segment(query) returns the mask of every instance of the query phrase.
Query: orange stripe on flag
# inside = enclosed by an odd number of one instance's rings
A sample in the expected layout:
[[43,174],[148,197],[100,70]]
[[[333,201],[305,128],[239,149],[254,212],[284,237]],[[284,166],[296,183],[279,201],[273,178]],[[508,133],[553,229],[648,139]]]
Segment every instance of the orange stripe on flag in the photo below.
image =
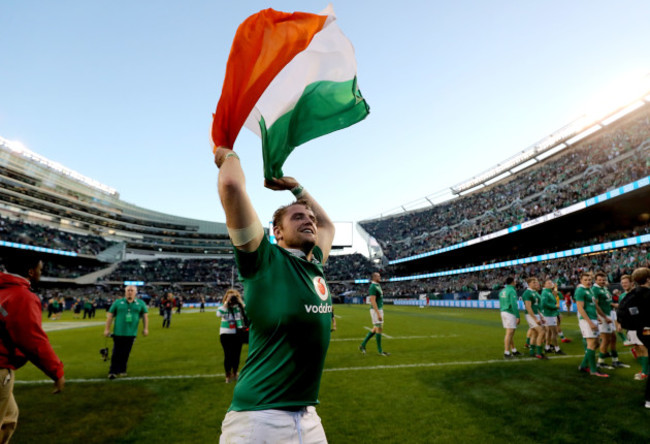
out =
[[220,146],[232,148],[241,128],[261,96],[274,78],[294,57],[308,46],[316,33],[322,29],[327,17],[314,14],[300,12],[288,13],[267,9],[248,17],[239,27],[234,38],[227,64],[222,92],[213,119],[212,131],[213,151]]

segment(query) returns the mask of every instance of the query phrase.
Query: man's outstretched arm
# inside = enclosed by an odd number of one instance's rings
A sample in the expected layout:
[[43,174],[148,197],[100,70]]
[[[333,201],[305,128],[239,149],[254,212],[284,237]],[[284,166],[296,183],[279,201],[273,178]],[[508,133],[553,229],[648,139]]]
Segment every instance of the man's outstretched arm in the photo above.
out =
[[248,252],[256,251],[262,241],[264,234],[263,227],[246,191],[245,177],[241,167],[240,160],[236,153],[230,149],[220,146],[215,153],[215,163],[219,169],[218,188],[220,199],[226,215],[226,223],[231,240],[237,249]]

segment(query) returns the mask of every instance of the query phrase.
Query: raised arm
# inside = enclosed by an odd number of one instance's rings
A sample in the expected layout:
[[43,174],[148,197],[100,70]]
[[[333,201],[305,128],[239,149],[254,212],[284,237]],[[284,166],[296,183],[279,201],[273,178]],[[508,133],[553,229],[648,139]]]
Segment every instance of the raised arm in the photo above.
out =
[[292,177],[285,176],[279,179],[265,180],[265,186],[270,189],[275,190],[290,190],[295,195],[297,199],[303,200],[307,202],[316,216],[318,232],[316,245],[320,248],[323,253],[323,264],[327,261],[332,245],[335,233],[335,226],[325,211],[315,199],[301,186],[297,180]]
[[220,199],[226,215],[226,223],[231,240],[236,248],[243,251],[250,252],[257,250],[264,236],[263,227],[246,191],[245,179],[239,158],[235,152],[227,148],[219,147],[215,154],[215,163],[219,169],[218,188]]

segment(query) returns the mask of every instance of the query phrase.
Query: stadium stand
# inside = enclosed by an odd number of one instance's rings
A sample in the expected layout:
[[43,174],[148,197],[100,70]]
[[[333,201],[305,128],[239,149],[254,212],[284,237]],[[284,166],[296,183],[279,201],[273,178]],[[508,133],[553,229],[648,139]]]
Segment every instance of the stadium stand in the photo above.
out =
[[364,229],[377,239],[389,258],[398,258],[444,247],[502,229],[560,209],[608,190],[650,175],[650,106],[646,106],[637,113],[608,129],[598,133],[538,165],[510,177],[489,187],[432,208],[380,219],[360,222]]

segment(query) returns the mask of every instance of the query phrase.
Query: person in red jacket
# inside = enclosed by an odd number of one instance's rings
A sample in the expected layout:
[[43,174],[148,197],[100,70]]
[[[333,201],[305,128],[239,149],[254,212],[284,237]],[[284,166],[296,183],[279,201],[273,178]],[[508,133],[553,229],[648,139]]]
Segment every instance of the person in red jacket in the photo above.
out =
[[30,289],[30,284],[40,279],[43,263],[36,257],[17,257],[5,261],[6,273],[0,272],[0,434],[0,442],[8,442],[16,428],[18,417],[18,408],[13,393],[15,371],[30,361],[54,381],[54,394],[63,391],[65,382],[63,364],[55,353],[42,326],[41,301]]

